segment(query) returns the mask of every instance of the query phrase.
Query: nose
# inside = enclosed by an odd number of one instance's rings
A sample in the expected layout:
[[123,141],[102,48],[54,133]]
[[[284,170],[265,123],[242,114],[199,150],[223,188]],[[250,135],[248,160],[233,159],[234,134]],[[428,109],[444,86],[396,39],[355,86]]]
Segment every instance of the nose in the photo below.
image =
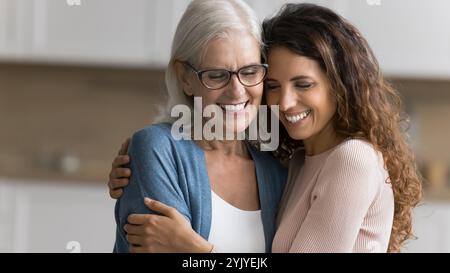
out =
[[239,80],[236,74],[232,75],[229,83],[227,87],[228,95],[232,98],[240,98],[244,95],[246,91],[245,88]]
[[296,105],[296,99],[295,92],[289,88],[282,88],[280,93],[279,102],[280,111],[284,111],[283,112],[288,110]]

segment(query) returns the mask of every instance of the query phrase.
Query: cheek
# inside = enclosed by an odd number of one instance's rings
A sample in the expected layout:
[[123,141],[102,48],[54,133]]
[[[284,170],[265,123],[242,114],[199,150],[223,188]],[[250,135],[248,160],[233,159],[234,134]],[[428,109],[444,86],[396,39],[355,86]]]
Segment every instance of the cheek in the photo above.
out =
[[278,103],[278,94],[275,92],[267,92],[264,94],[267,105],[271,106],[272,105],[277,105]]
[[337,102],[335,98],[328,92],[327,95],[326,106],[328,110],[328,115],[332,117],[335,113],[337,108]]
[[334,99],[329,96],[325,95],[322,96],[317,98],[316,97],[317,104],[316,102],[317,109],[316,109],[319,113],[319,117],[321,118],[323,123],[328,123],[333,117],[336,111],[336,106],[337,108],[336,102]]
[[337,106],[336,101],[332,100],[330,103],[330,115],[332,118],[335,114],[337,110]]
[[263,94],[263,87],[258,85],[259,86],[251,87],[253,88],[248,88],[247,91],[251,98],[252,99],[255,101],[257,101],[259,103],[261,102]]
[[200,97],[202,101],[202,109],[203,109],[207,106],[212,104],[216,104],[216,103],[218,99],[215,95],[207,90],[204,90],[204,88],[198,88],[196,92],[194,94],[195,97]]

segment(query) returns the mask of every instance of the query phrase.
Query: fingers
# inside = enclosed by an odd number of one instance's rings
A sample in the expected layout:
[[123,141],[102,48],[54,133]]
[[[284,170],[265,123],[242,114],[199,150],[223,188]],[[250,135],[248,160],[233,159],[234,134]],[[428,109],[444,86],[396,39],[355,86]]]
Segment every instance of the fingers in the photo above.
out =
[[110,179],[128,178],[131,176],[131,169],[127,168],[113,168],[110,173]]
[[163,203],[146,197],[144,200],[145,205],[150,209],[163,215],[171,218],[175,217],[177,212],[174,208],[167,205]]
[[147,234],[146,226],[145,225],[141,225],[125,224],[124,229],[127,234],[132,235],[140,235]]
[[110,190],[116,190],[122,188],[123,188],[129,184],[129,179],[125,178],[120,178],[122,179],[111,179],[109,182],[109,186]]
[[133,245],[142,245],[142,237],[140,236],[127,234],[126,237],[127,242]]
[[123,194],[123,190],[121,189],[111,190],[111,188],[109,192],[111,197],[111,198],[115,199],[119,199],[122,195]]
[[114,158],[112,165],[113,168],[116,168],[129,163],[130,161],[129,156],[127,155],[119,155]]
[[148,222],[148,218],[152,215],[146,214],[130,214],[127,219],[127,222],[134,225],[141,225],[147,222]]
[[110,179],[108,183],[109,191],[111,198],[116,199],[120,198],[122,196],[123,192],[123,188],[129,184],[129,180],[126,178],[122,178],[120,179]]
[[109,179],[108,183],[109,191],[110,196],[114,199],[118,199],[122,196],[123,192],[122,188],[128,185],[129,181],[128,179],[131,175],[131,169],[123,167],[130,162],[130,158],[127,154],[128,147],[130,140],[128,137],[122,145],[118,153],[118,156],[115,157],[112,164],[112,168],[109,175]]
[[146,253],[146,252],[142,246],[136,245],[130,245],[129,250],[130,253]]
[[126,155],[127,153],[128,148],[130,140],[130,138],[127,138],[123,144],[122,145],[118,153],[118,155]]

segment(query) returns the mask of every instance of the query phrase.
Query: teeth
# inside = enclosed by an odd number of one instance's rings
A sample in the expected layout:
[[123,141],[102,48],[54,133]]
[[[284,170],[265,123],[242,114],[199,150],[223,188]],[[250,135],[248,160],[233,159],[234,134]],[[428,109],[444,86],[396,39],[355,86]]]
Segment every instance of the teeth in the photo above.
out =
[[226,110],[227,111],[240,111],[244,109],[245,108],[246,102],[244,103],[233,105],[220,104],[220,107]]
[[285,114],[286,119],[291,123],[295,123],[299,121],[304,119],[310,114],[311,110],[307,110],[299,114],[291,116],[289,116]]

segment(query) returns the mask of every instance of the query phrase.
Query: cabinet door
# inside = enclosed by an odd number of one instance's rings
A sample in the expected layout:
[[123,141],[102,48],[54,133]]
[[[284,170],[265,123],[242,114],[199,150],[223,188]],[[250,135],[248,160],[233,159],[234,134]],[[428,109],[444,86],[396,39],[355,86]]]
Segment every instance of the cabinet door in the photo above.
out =
[[91,185],[85,183],[51,182],[34,181],[26,182],[9,181],[5,183],[0,182],[0,252],[112,252],[115,239],[114,200],[110,199],[104,186],[99,183]]
[[31,11],[27,4],[26,0],[0,0],[0,58],[4,60],[18,60],[24,52],[30,49],[30,46],[26,44],[28,39],[26,38],[30,36],[30,30],[26,18],[30,17]]
[[[254,10],[261,22],[266,18],[270,18],[276,14],[281,8],[285,4],[290,3],[301,2],[305,2],[303,1],[279,0],[264,1],[258,0],[245,0],[252,8]],[[341,10],[341,6],[343,6],[343,2],[346,6],[346,3],[341,0],[310,0],[306,2],[331,8],[338,11]]]
[[27,211],[24,210],[28,226],[25,234],[27,241],[27,252],[70,252],[75,251],[84,252],[112,252],[115,240],[116,227],[114,217],[114,201],[109,196],[104,186],[100,182],[96,185],[59,185],[41,184],[25,187],[26,197],[29,201]]
[[14,209],[14,194],[12,186],[3,181],[0,181],[0,253],[5,252],[10,252],[13,247],[13,215],[12,213]]
[[266,18],[269,18],[277,12],[281,6],[283,1],[277,0],[269,1],[249,0],[244,1],[247,2],[249,6],[253,9],[261,22]]
[[[446,78],[450,78],[450,17],[447,13],[450,9],[450,1],[442,0],[425,1],[419,0],[364,0],[359,1],[345,0],[312,0],[308,2],[325,6],[334,10],[356,25],[366,38],[374,51],[376,56],[379,61],[384,73],[389,76]],[[278,0],[270,1],[246,0],[257,13],[261,19],[271,15],[287,2],[301,2],[297,1]]]
[[9,11],[8,13],[8,8],[6,0],[0,0],[0,57],[3,57],[7,55],[8,48],[11,46],[9,44],[11,39],[10,34],[10,19],[12,19],[8,17]]
[[447,13],[450,9],[450,1],[442,0],[425,1],[419,0],[403,0],[387,1],[383,0],[353,1],[346,0],[347,4],[345,16],[359,28],[368,40],[376,55],[385,73],[392,76],[433,77],[450,77],[450,17]]
[[186,8],[190,1],[180,0],[154,0],[152,3],[149,15],[150,24],[149,25],[148,35],[152,49],[151,56],[152,65],[164,68],[167,66],[170,56],[172,41],[179,21]]
[[26,57],[36,60],[64,62],[87,63],[95,63],[145,65],[150,61],[151,48],[149,47],[147,31],[152,23],[149,14],[153,1],[141,0],[124,1],[120,0],[80,0],[78,5],[69,5],[67,1],[36,0],[26,3],[32,11],[32,15],[29,19],[32,35],[31,43],[32,49]]

